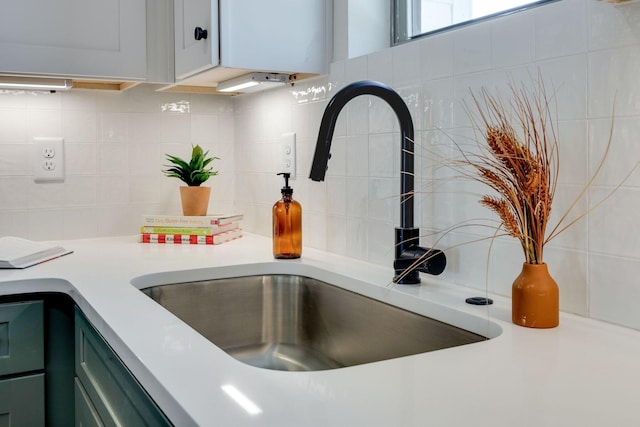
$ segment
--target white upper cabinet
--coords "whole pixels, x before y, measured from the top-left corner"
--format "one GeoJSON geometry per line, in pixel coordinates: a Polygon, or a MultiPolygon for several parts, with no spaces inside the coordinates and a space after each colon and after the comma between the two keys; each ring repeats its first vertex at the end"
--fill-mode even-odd
{"type": "MultiPolygon", "coordinates": [[[[180,81],[210,68],[218,77],[228,75],[230,70],[251,70],[292,73],[326,73],[328,66],[327,33],[327,0],[271,0],[267,2],[251,0],[175,0],[175,60],[176,80],[180,81]],[[196,28],[208,31],[206,38],[202,37],[203,32],[196,28]]],[[[202,73],[195,80],[202,83],[202,73]]]]}
{"type": "Polygon", "coordinates": [[[327,11],[326,0],[274,0],[266,1],[244,0],[220,0],[221,64],[227,67],[288,72],[313,73],[325,73],[328,67],[326,35],[327,11]]]}
{"type": "Polygon", "coordinates": [[[212,67],[218,65],[219,55],[218,8],[218,2],[214,0],[174,0],[175,40],[175,78],[179,80],[212,67]]]}
{"type": "Polygon", "coordinates": [[[144,80],[147,74],[146,55],[146,21],[145,0],[0,0],[0,73],[11,74],[30,74],[109,79],[144,80]]]}

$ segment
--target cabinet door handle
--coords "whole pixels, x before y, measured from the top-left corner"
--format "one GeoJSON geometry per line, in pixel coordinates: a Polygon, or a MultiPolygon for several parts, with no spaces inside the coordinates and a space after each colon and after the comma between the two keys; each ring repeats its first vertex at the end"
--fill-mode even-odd
{"type": "Polygon", "coordinates": [[[196,27],[194,31],[194,36],[196,41],[197,40],[207,39],[208,35],[208,31],[207,30],[200,27],[196,27]]]}

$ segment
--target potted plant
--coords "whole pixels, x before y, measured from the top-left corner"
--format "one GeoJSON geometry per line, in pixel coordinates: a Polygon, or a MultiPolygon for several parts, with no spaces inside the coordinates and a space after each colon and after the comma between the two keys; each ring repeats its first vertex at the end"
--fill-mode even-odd
{"type": "Polygon", "coordinates": [[[207,214],[208,205],[211,187],[200,186],[211,177],[217,175],[218,171],[213,169],[209,164],[214,160],[220,160],[216,156],[208,157],[208,151],[204,151],[198,144],[192,147],[191,159],[186,161],[179,157],[166,154],[167,160],[172,164],[164,166],[168,168],[163,170],[164,174],[169,177],[174,177],[179,179],[184,182],[187,186],[181,186],[180,190],[183,213],[186,216],[203,216],[207,214]]]}

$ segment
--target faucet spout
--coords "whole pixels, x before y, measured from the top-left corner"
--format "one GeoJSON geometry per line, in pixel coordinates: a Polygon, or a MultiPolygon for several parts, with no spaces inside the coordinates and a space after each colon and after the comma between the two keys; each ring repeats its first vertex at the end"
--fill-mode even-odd
{"type": "Polygon", "coordinates": [[[330,154],[331,143],[337,119],[344,106],[352,99],[361,95],[372,95],[383,99],[394,111],[399,121],[401,136],[401,187],[400,216],[401,228],[412,228],[414,224],[414,127],[410,113],[404,101],[397,92],[382,83],[371,81],[360,81],[351,84],[342,89],[332,98],[326,108],[322,118],[310,174],[310,179],[317,181],[324,181],[325,174],[330,154]]]}
{"type": "Polygon", "coordinates": [[[414,284],[420,282],[419,271],[434,274],[440,274],[444,269],[446,262],[443,252],[432,249],[426,250],[418,246],[419,232],[414,226],[414,128],[412,119],[406,104],[399,94],[388,86],[378,82],[370,81],[360,81],[348,85],[336,93],[327,106],[322,117],[309,178],[315,181],[324,181],[328,163],[333,135],[337,119],[344,106],[352,99],[361,95],[373,95],[385,101],[394,111],[398,120],[401,134],[400,211],[400,227],[396,228],[395,257],[394,267],[396,272],[394,282],[404,284],[414,284]],[[427,268],[427,263],[422,263],[420,258],[415,257],[418,253],[435,261],[428,263],[431,268],[427,268]]]}

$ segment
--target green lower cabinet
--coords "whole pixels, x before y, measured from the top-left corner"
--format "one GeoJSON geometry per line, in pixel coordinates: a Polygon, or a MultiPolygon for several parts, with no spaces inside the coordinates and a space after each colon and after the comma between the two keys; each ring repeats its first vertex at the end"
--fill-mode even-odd
{"type": "Polygon", "coordinates": [[[45,425],[45,385],[44,362],[44,334],[43,305],[42,301],[19,301],[0,304],[0,427],[37,427],[45,425]]]}
{"type": "Polygon", "coordinates": [[[0,305],[0,376],[44,369],[44,334],[43,301],[23,301],[0,305]]]}
{"type": "Polygon", "coordinates": [[[104,425],[97,411],[86,392],[80,380],[76,377],[74,382],[75,384],[75,414],[76,418],[75,425],[83,427],[102,427],[104,425]]]}
{"type": "Polygon", "coordinates": [[[76,375],[75,384],[76,426],[133,426],[170,426],[171,424],[118,357],[86,319],[79,309],[76,309],[75,320],[75,369],[76,375]]]}
{"type": "Polygon", "coordinates": [[[36,374],[0,380],[0,427],[36,427],[45,425],[45,412],[44,373],[36,374]]]}

